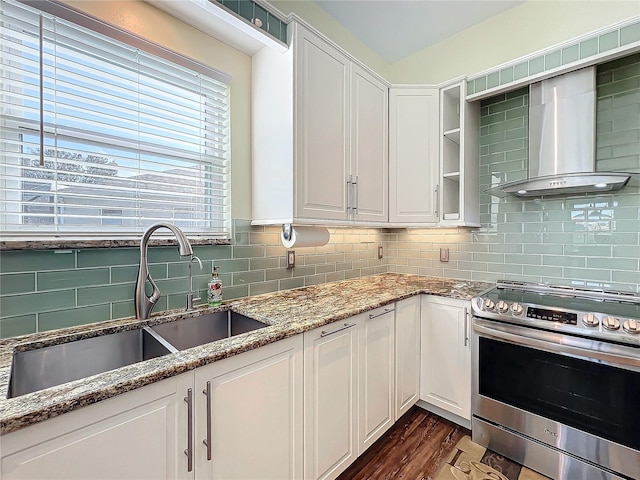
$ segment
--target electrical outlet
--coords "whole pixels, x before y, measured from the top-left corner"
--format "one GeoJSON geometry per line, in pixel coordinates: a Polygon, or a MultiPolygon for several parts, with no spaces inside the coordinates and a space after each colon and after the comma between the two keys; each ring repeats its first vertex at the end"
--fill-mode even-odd
{"type": "Polygon", "coordinates": [[[295,267],[295,251],[287,251],[287,264],[286,268],[288,269],[291,269],[295,267]]]}
{"type": "Polygon", "coordinates": [[[378,247],[378,259],[382,259],[383,257],[383,246],[381,245],[379,246],[378,247]]]}
{"type": "Polygon", "coordinates": [[[440,261],[443,262],[448,262],[449,260],[449,248],[440,248],[440,261]]]}

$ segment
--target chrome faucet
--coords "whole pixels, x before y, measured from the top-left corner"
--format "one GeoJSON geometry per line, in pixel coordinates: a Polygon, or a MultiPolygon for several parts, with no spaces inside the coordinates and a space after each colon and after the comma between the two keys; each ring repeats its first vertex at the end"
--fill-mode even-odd
{"type": "Polygon", "coordinates": [[[189,291],[187,295],[186,311],[193,310],[193,302],[196,301],[196,302],[201,300],[201,297],[194,297],[193,290],[192,265],[193,261],[197,261],[202,271],[203,266],[201,260],[196,256],[192,254],[189,264],[189,291]]]}
{"type": "Polygon", "coordinates": [[[173,224],[160,222],[152,225],[146,231],[141,239],[140,248],[140,262],[135,291],[134,301],[135,305],[136,318],[141,320],[149,318],[152,309],[160,297],[160,291],[151,277],[149,271],[147,260],[147,249],[149,240],[154,231],[160,228],[167,228],[173,233],[178,242],[179,254],[182,256],[193,256],[193,251],[189,241],[183,232],[173,224]],[[152,287],[152,294],[148,297],[145,290],[145,286],[147,279],[152,287]]]}

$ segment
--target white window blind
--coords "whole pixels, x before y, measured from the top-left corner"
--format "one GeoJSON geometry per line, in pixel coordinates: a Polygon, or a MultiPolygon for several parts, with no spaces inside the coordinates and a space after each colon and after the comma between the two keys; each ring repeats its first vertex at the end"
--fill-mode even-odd
{"type": "MultiPolygon", "coordinates": [[[[0,0],[1,97],[0,124],[0,225],[3,234],[137,234],[156,221],[170,221],[188,232],[220,236],[227,236],[230,212],[229,171],[229,86],[223,75],[207,75],[178,63],[148,52],[134,42],[124,42],[12,0],[0,0]]],[[[93,20],[99,27],[112,30],[126,39],[133,36],[93,20]]]]}

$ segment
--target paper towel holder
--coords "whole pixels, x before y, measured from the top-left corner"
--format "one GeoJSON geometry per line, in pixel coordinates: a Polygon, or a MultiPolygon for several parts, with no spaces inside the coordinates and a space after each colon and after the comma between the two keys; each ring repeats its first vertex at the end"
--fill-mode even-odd
{"type": "Polygon", "coordinates": [[[292,224],[288,223],[287,224],[283,224],[282,228],[283,232],[282,235],[285,240],[289,240],[291,239],[292,231],[292,224]]]}

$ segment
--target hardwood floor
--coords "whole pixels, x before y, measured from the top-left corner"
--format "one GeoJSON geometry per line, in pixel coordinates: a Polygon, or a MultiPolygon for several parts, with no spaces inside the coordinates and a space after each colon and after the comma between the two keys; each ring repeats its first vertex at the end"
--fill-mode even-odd
{"type": "Polygon", "coordinates": [[[451,450],[464,435],[470,435],[469,430],[415,406],[395,423],[396,424],[365,452],[344,472],[338,478],[338,480],[390,479],[414,480],[429,480],[435,477],[451,450]]]}

